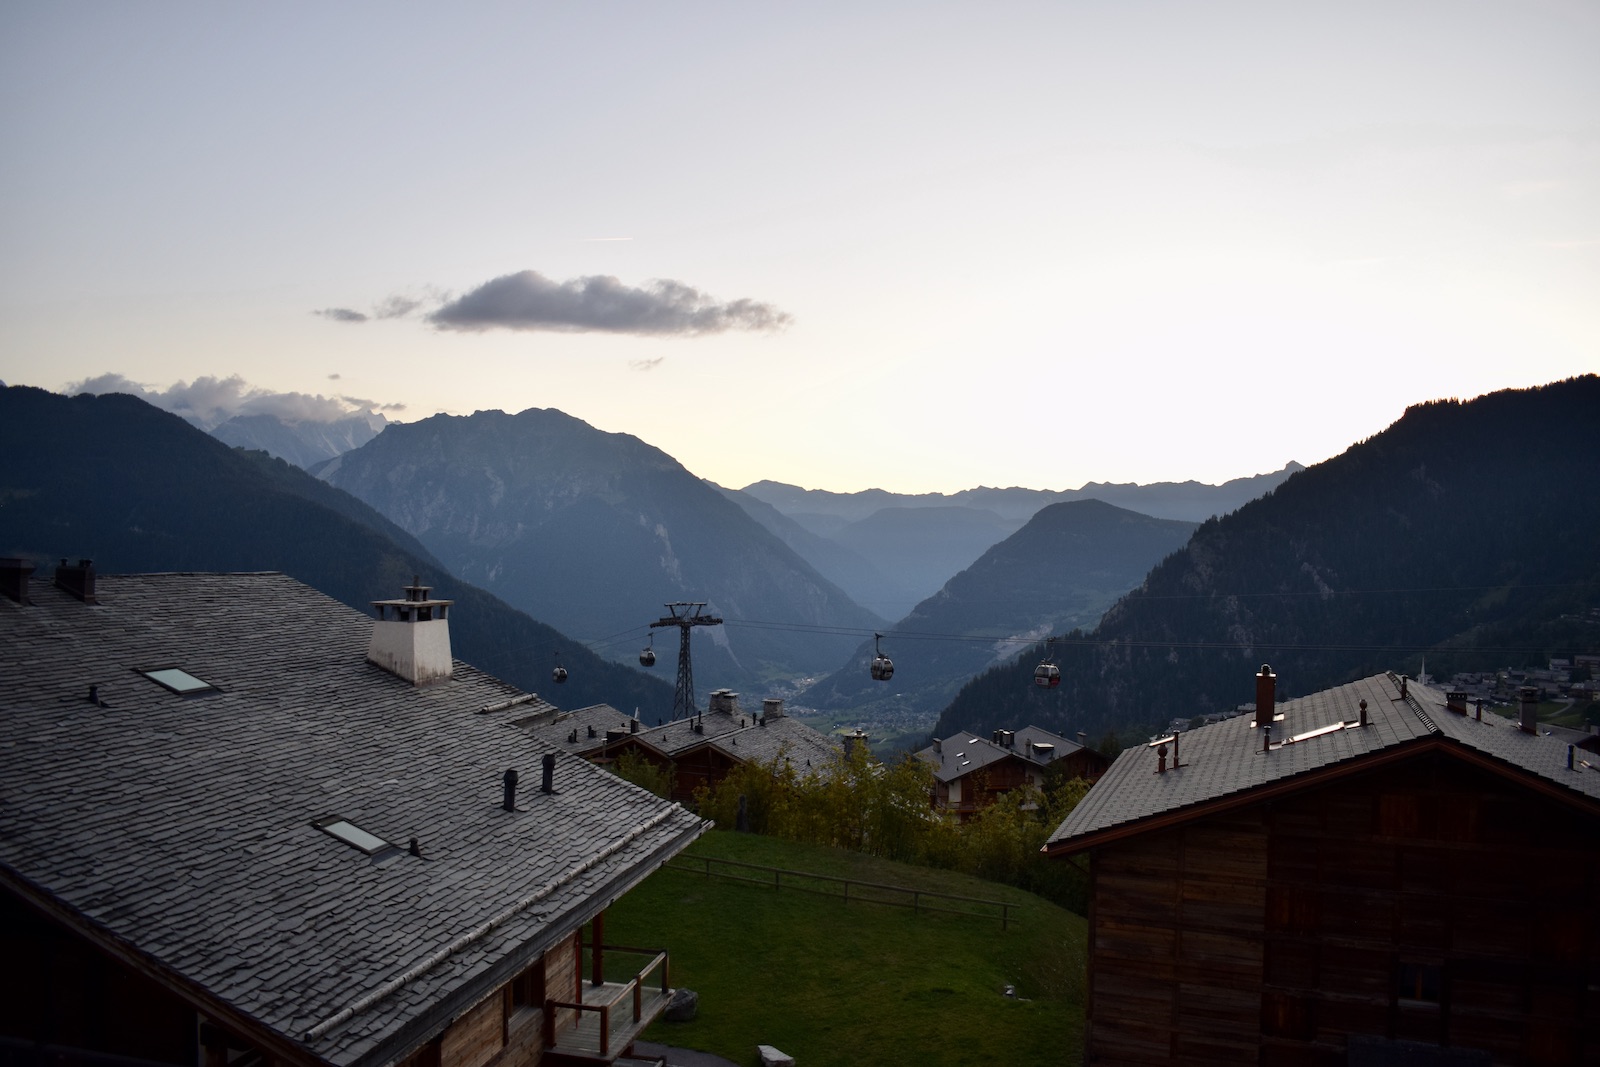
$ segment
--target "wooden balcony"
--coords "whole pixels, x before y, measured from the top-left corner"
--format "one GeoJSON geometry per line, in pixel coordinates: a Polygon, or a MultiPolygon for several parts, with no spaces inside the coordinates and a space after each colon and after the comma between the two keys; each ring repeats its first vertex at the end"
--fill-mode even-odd
{"type": "Polygon", "coordinates": [[[670,997],[668,954],[664,951],[602,945],[606,976],[599,986],[586,979],[581,986],[581,1002],[551,998],[545,1002],[544,1064],[555,1066],[613,1064],[628,1051],[641,1032],[662,1014],[670,997]],[[640,969],[615,973],[618,966],[636,964],[641,958],[645,961],[640,969]]]}

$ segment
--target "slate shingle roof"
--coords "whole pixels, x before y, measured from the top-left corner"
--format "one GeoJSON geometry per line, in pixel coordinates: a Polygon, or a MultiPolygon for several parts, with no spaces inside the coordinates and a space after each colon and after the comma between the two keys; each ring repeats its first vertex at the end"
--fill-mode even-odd
{"type": "Polygon", "coordinates": [[[183,983],[331,1064],[368,1066],[405,1054],[693,840],[705,825],[697,817],[581,760],[557,756],[553,796],[539,792],[541,757],[552,748],[511,725],[514,717],[546,705],[458,660],[452,680],[418,688],[364,661],[373,621],[280,574],[185,575],[100,576],[98,606],[86,605],[35,579],[28,608],[0,597],[0,878],[15,892],[50,903],[90,937],[128,946],[183,983]],[[370,857],[312,826],[332,814],[402,847],[370,857]],[[178,665],[217,690],[177,696],[135,671],[178,665]],[[502,810],[502,775],[512,767],[521,777],[516,813],[502,810]],[[415,835],[422,858],[403,851],[415,835]],[[91,683],[104,707],[86,699],[91,683]]]}
{"type": "Polygon", "coordinates": [[[1013,745],[1008,748],[982,738],[972,732],[960,732],[940,741],[939,751],[930,746],[915,753],[915,757],[931,765],[937,780],[948,783],[1010,757],[1043,767],[1084,747],[1076,742],[1031,725],[1014,733],[1013,745]],[[1055,746],[1050,759],[1043,760],[1032,757],[1031,747],[1035,742],[1055,746]]]}
{"type": "MultiPolygon", "coordinates": [[[[781,754],[803,775],[808,767],[820,772],[841,750],[829,737],[788,716],[767,718],[764,727],[753,714],[708,711],[698,718],[704,732],[696,733],[689,718],[654,726],[643,726],[629,740],[651,747],[670,760],[701,746],[716,748],[735,760],[767,763],[781,754]]],[[[603,747],[608,730],[628,730],[631,716],[604,704],[587,708],[519,718],[519,724],[546,743],[577,754],[590,755],[603,747]],[[596,738],[586,736],[590,726],[595,730],[596,738]],[[577,741],[568,740],[576,729],[577,741]]]]}
{"type": "Polygon", "coordinates": [[[1277,705],[1270,752],[1262,752],[1262,737],[1248,714],[1180,734],[1180,767],[1157,774],[1158,752],[1152,744],[1126,750],[1053,834],[1045,849],[1058,855],[1074,852],[1148,824],[1273,787],[1289,786],[1330,770],[1434,745],[1542,787],[1555,787],[1556,794],[1600,811],[1600,770],[1583,766],[1581,751],[1568,771],[1566,744],[1548,736],[1527,734],[1499,715],[1463,715],[1447,710],[1444,692],[1414,681],[1406,682],[1406,698],[1401,698],[1401,679],[1385,673],[1277,705]],[[1357,727],[1362,699],[1368,704],[1368,727],[1357,727]]]}

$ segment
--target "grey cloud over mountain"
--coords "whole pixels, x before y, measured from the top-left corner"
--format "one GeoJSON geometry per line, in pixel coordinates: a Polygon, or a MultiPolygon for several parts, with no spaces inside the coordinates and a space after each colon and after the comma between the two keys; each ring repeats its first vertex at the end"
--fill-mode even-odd
{"type": "Polygon", "coordinates": [[[735,330],[772,331],[788,326],[793,317],[773,306],[746,298],[720,303],[690,285],[670,280],[655,280],[642,287],[627,286],[612,276],[586,276],[559,283],[529,269],[494,279],[446,303],[427,317],[438,328],[465,331],[500,329],[694,336],[735,330]]]}
{"type": "Polygon", "coordinates": [[[203,376],[190,382],[180,381],[164,389],[149,388],[118,373],[109,373],[67,384],[63,391],[70,395],[81,394],[128,393],[177,415],[208,431],[230,418],[240,415],[272,415],[286,422],[330,423],[364,413],[403,410],[404,404],[378,403],[365,398],[289,392],[277,393],[251,386],[238,374],[223,378],[203,376]]]}

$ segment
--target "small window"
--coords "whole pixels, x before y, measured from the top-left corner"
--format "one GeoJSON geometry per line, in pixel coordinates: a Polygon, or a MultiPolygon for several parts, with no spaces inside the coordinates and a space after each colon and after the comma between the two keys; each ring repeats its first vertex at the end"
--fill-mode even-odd
{"type": "Polygon", "coordinates": [[[1399,965],[1397,975],[1397,992],[1399,1001],[1430,1004],[1439,1004],[1441,997],[1441,967],[1437,964],[1401,961],[1399,965]]]}
{"type": "Polygon", "coordinates": [[[540,958],[513,979],[510,985],[511,1002],[513,1009],[527,1008],[542,1009],[545,1001],[545,972],[544,961],[540,958]]]}
{"type": "Polygon", "coordinates": [[[345,820],[335,817],[328,817],[314,821],[313,825],[324,832],[369,855],[391,847],[390,843],[345,820]]]}
{"type": "Polygon", "coordinates": [[[176,694],[183,695],[214,689],[210,683],[196,677],[177,667],[168,667],[138,672],[144,676],[176,694]]]}

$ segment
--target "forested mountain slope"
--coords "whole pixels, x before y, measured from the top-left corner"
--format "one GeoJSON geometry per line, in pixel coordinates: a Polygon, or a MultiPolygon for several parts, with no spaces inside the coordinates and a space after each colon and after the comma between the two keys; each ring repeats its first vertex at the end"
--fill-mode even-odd
{"type": "Polygon", "coordinates": [[[177,417],[126,394],[67,397],[24,386],[0,391],[0,554],[50,561],[61,556],[92,558],[101,572],[280,570],[359,610],[369,611],[372,600],[396,597],[415,574],[456,605],[451,614],[452,649],[456,656],[568,708],[603,702],[665,716],[673,704],[670,685],[590,654],[573,640],[452,576],[419,545],[361,502],[280,460],[231,448],[177,417]],[[570,680],[558,688],[551,684],[550,669],[559,651],[570,680]]]}
{"type": "Polygon", "coordinates": [[[1600,628],[1583,617],[1600,599],[1600,378],[1591,375],[1532,389],[1503,391],[1469,401],[1444,400],[1412,406],[1394,425],[1332,459],[1296,474],[1269,495],[1202,525],[1185,548],[1160,564],[1090,632],[1074,634],[1061,650],[1062,687],[1038,691],[1027,682],[1042,648],[972,680],[941,715],[935,733],[1032,722],[1061,731],[1141,733],[1171,719],[1222,710],[1254,699],[1252,676],[1263,661],[1275,667],[1282,696],[1304,694],[1385,669],[1417,672],[1424,654],[1431,674],[1537,662],[1559,652],[1600,651],[1600,628]]]}
{"type": "Polygon", "coordinates": [[[874,643],[863,642],[850,663],[807,690],[802,700],[825,710],[859,708],[868,711],[885,702],[933,718],[965,681],[997,661],[1006,661],[1045,635],[1094,625],[1116,599],[1140,582],[1152,566],[1182,546],[1196,527],[1196,523],[1156,519],[1092,499],[1048,505],[1015,533],[991,548],[895,625],[888,639],[898,675],[889,686],[870,680],[868,669],[874,643]]]}

